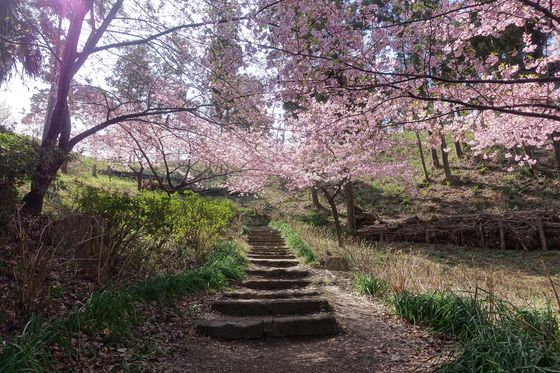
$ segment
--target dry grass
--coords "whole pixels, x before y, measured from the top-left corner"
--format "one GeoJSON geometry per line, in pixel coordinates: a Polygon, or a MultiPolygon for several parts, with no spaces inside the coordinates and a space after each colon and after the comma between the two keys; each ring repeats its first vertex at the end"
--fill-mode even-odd
{"type": "Polygon", "coordinates": [[[444,291],[448,290],[474,292],[478,289],[484,289],[518,306],[533,305],[541,306],[548,302],[556,303],[547,270],[556,284],[560,284],[560,252],[534,252],[467,249],[450,245],[429,245],[409,243],[370,243],[349,240],[345,248],[338,248],[334,235],[325,229],[313,227],[299,222],[290,222],[295,230],[300,233],[303,239],[313,247],[320,258],[331,256],[342,256],[348,260],[353,270],[372,274],[389,282],[396,291],[424,292],[437,290],[444,291]],[[542,263],[546,263],[546,270],[542,263]]]}

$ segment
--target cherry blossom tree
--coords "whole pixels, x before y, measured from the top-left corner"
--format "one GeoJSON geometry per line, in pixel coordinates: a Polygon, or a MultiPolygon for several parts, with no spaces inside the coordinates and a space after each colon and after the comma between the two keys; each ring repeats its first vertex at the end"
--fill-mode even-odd
{"type": "MultiPolygon", "coordinates": [[[[527,0],[399,1],[367,2],[317,0],[260,0],[175,3],[152,0],[144,10],[120,0],[105,1],[77,0],[58,2],[27,0],[23,4],[25,18],[54,68],[43,67],[54,83],[48,96],[41,158],[25,201],[26,211],[39,213],[45,192],[68,152],[81,141],[116,124],[129,132],[129,141],[145,144],[152,127],[159,136],[182,137],[196,143],[194,152],[214,166],[219,162],[233,174],[245,173],[236,183],[249,189],[262,185],[272,175],[283,177],[292,188],[327,185],[341,187],[354,176],[384,169],[372,154],[381,154],[386,136],[399,128],[431,132],[430,145],[441,147],[447,179],[451,181],[444,135],[451,134],[458,142],[466,131],[474,133],[474,149],[481,152],[497,144],[512,149],[534,146],[554,148],[560,165],[558,88],[558,3],[527,0]],[[370,150],[368,157],[351,154],[366,144],[370,150]],[[111,76],[100,63],[108,61],[116,73],[111,76]],[[272,113],[280,106],[290,113],[272,113]]],[[[512,157],[518,164],[535,161],[527,157],[517,158],[514,151],[512,157]]]]}
{"type": "MultiPolygon", "coordinates": [[[[554,146],[558,151],[557,135],[559,114],[557,105],[558,61],[558,29],[557,4],[517,0],[481,2],[467,0],[450,2],[413,2],[393,1],[370,3],[289,0],[278,4],[266,2],[269,6],[260,16],[261,48],[268,50],[270,63],[278,67],[280,84],[294,96],[312,93],[332,95],[344,92],[357,98],[369,96],[373,92],[385,92],[379,100],[395,100],[408,107],[418,107],[418,103],[424,105],[422,117],[410,109],[408,119],[387,117],[390,122],[401,123],[434,121],[464,112],[486,112],[487,124],[507,118],[517,134],[521,128],[543,131],[537,137],[548,141],[539,145],[554,146]],[[551,121],[545,127],[542,121],[551,121]]],[[[484,140],[485,130],[476,135],[480,145],[490,143],[484,140]]],[[[471,129],[476,133],[481,127],[476,126],[471,129]]]]}
{"type": "Polygon", "coordinates": [[[280,178],[288,190],[315,188],[322,192],[329,204],[335,224],[339,245],[344,246],[342,230],[338,209],[335,200],[352,180],[361,177],[402,176],[408,175],[406,164],[398,160],[385,158],[386,151],[392,144],[391,130],[383,126],[384,111],[380,109],[374,116],[367,102],[349,102],[347,97],[331,97],[328,101],[319,102],[314,98],[299,102],[300,109],[287,113],[283,119],[285,136],[275,136],[274,129],[267,132],[246,132],[241,136],[237,133],[227,133],[228,141],[223,153],[212,153],[216,162],[238,172],[229,176],[226,183],[231,189],[241,191],[259,191],[268,186],[272,180],[280,178]]]}
{"type": "Polygon", "coordinates": [[[143,119],[188,113],[201,116],[207,115],[204,109],[210,105],[208,97],[199,89],[204,81],[201,71],[203,53],[204,29],[217,24],[241,22],[246,16],[215,18],[204,17],[205,2],[197,2],[181,5],[156,1],[148,2],[144,8],[137,4],[127,4],[122,0],[107,1],[77,0],[58,2],[29,0],[22,4],[26,11],[27,24],[32,25],[39,36],[39,46],[50,55],[50,60],[57,68],[41,67],[51,72],[52,90],[49,96],[53,104],[47,106],[44,136],[42,141],[40,160],[33,178],[30,192],[24,197],[24,210],[36,214],[40,212],[46,190],[69,152],[79,143],[93,134],[117,123],[141,123],[143,119]],[[151,91],[142,100],[134,99],[122,94],[122,87],[108,84],[102,77],[110,75],[102,66],[114,56],[123,55],[129,49],[144,45],[151,50],[152,63],[148,67],[157,79],[147,83],[151,91]]]}

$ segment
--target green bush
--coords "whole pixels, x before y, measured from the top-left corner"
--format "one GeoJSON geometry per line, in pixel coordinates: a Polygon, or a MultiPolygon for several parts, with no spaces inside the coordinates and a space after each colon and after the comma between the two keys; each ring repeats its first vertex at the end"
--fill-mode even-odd
{"type": "Polygon", "coordinates": [[[395,308],[398,314],[411,322],[424,324],[435,331],[454,335],[459,339],[462,354],[440,368],[440,372],[486,372],[490,373],[523,372],[560,372],[560,334],[558,320],[552,309],[539,310],[518,308],[506,302],[490,297],[476,299],[451,293],[437,293],[416,294],[404,293],[397,294],[394,298],[395,308]]]}
{"type": "Polygon", "coordinates": [[[190,257],[197,263],[203,262],[216,241],[221,230],[228,226],[236,215],[235,203],[227,199],[205,198],[193,192],[187,192],[183,195],[168,195],[163,193],[146,191],[133,195],[107,191],[93,187],[83,187],[75,200],[79,211],[101,217],[108,228],[109,236],[107,242],[127,242],[127,247],[122,246],[119,250],[133,246],[141,248],[143,260],[147,262],[154,261],[164,251],[172,249],[190,257]]]}
{"type": "Polygon", "coordinates": [[[0,194],[2,197],[0,200],[0,226],[6,223],[10,216],[15,210],[17,203],[20,198],[18,188],[30,181],[30,179],[34,171],[38,158],[39,145],[28,137],[4,131],[0,131],[0,194]]]}
{"type": "Polygon", "coordinates": [[[390,287],[388,283],[384,280],[376,277],[371,274],[361,273],[357,273],[354,277],[354,286],[360,293],[378,297],[383,299],[389,293],[390,287]]]}
{"type": "Polygon", "coordinates": [[[317,258],[312,248],[301,238],[299,234],[292,229],[289,225],[283,222],[279,221],[272,221],[269,225],[274,228],[280,231],[281,235],[284,239],[287,245],[297,256],[302,257],[305,263],[315,262],[317,258]]]}

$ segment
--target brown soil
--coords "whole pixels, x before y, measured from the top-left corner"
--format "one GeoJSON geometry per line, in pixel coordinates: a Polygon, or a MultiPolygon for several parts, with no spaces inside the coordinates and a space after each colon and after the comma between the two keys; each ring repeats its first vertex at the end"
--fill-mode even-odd
{"type": "MultiPolygon", "coordinates": [[[[328,273],[329,285],[324,287],[325,294],[333,308],[342,331],[338,336],[327,338],[272,339],[264,340],[234,341],[215,340],[192,333],[195,318],[174,318],[169,324],[152,329],[151,333],[158,330],[158,335],[150,335],[167,346],[164,356],[146,366],[141,370],[157,372],[363,372],[430,372],[444,360],[451,350],[449,342],[398,319],[388,313],[383,305],[371,299],[353,294],[348,287],[350,281],[341,273],[334,274],[328,273]],[[167,333],[173,329],[181,333],[181,338],[173,338],[167,333]],[[170,337],[175,343],[169,343],[170,337]]],[[[178,313],[187,312],[193,308],[193,303],[184,303],[177,308],[178,313]]],[[[198,309],[207,309],[210,298],[198,300],[198,309]]]]}

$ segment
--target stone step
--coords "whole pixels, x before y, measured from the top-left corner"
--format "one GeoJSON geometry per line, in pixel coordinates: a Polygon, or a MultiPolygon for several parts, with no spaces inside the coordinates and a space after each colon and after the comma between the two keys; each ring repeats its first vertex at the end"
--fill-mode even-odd
{"type": "Polygon", "coordinates": [[[284,240],[283,238],[279,236],[277,237],[261,237],[249,236],[247,239],[248,241],[253,242],[283,242],[284,240]]]}
{"type": "Polygon", "coordinates": [[[287,290],[263,291],[254,291],[249,290],[229,292],[224,294],[224,298],[243,299],[276,299],[293,298],[297,298],[319,296],[320,294],[319,290],[295,289],[285,289],[287,290]]]}
{"type": "Polygon", "coordinates": [[[254,254],[250,252],[247,256],[247,258],[252,259],[295,259],[297,258],[293,255],[285,254],[254,254]]]}
{"type": "Polygon", "coordinates": [[[249,251],[256,253],[270,253],[274,254],[279,253],[291,253],[291,250],[288,249],[284,247],[273,247],[267,248],[257,247],[252,247],[249,251]]]}
{"type": "Polygon", "coordinates": [[[297,266],[300,264],[298,260],[288,259],[248,259],[249,263],[255,265],[269,267],[276,267],[280,268],[293,267],[297,266]]]}
{"type": "Polygon", "coordinates": [[[264,290],[271,290],[286,289],[299,288],[311,285],[311,281],[302,279],[273,279],[275,280],[267,279],[253,279],[251,280],[247,280],[242,283],[242,286],[249,289],[264,290]]]}
{"type": "Polygon", "coordinates": [[[211,307],[215,311],[228,315],[248,316],[283,315],[300,315],[330,311],[327,300],[316,298],[296,298],[294,299],[239,299],[219,300],[214,302],[211,307]]]}
{"type": "Polygon", "coordinates": [[[285,247],[285,242],[281,241],[274,241],[276,242],[268,241],[248,241],[248,244],[252,247],[261,247],[265,248],[278,247],[285,247]]]}
{"type": "Polygon", "coordinates": [[[250,276],[258,276],[268,278],[303,278],[309,276],[310,272],[307,270],[295,269],[273,268],[260,268],[256,269],[247,269],[246,274],[250,276]]]}
{"type": "Polygon", "coordinates": [[[265,241],[263,242],[272,241],[284,241],[283,237],[279,236],[280,235],[274,236],[275,235],[270,235],[268,236],[249,236],[246,238],[250,241],[265,241]]]}
{"type": "Polygon", "coordinates": [[[284,238],[278,235],[270,236],[261,236],[249,235],[247,238],[248,241],[284,241],[284,238]]]}
{"type": "Polygon", "coordinates": [[[286,243],[284,242],[276,242],[272,243],[268,242],[262,243],[264,242],[248,242],[251,247],[262,248],[268,248],[266,249],[273,247],[286,247],[286,243]]]}
{"type": "Polygon", "coordinates": [[[216,338],[231,339],[252,339],[268,337],[316,336],[327,336],[336,334],[339,330],[334,316],[330,314],[318,314],[316,315],[279,317],[275,318],[248,318],[225,320],[213,320],[201,322],[196,325],[196,330],[200,333],[216,338]]]}
{"type": "Polygon", "coordinates": [[[285,248],[251,248],[249,251],[253,253],[264,254],[280,254],[293,253],[289,250],[285,248]]]}

